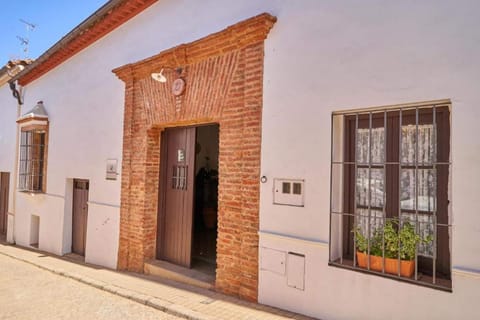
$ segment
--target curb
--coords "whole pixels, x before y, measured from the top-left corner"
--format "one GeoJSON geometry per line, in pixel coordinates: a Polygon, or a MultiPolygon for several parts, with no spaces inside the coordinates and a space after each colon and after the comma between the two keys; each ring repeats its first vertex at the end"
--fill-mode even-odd
{"type": "Polygon", "coordinates": [[[103,282],[77,274],[68,272],[61,269],[50,268],[16,256],[0,251],[0,254],[25,263],[32,265],[41,269],[82,283],[90,286],[110,293],[130,300],[153,308],[171,315],[191,320],[213,320],[216,319],[180,305],[169,302],[160,298],[150,296],[127,289],[103,282]]]}

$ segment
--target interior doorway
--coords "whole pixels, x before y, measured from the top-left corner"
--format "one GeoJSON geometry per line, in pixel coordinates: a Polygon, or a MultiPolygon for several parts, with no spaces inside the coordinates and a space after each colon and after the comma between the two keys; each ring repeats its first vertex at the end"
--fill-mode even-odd
{"type": "Polygon", "coordinates": [[[170,128],[163,131],[161,157],[162,161],[159,200],[157,240],[157,258],[164,260],[214,276],[216,267],[217,212],[218,208],[218,165],[219,131],[218,125],[207,125],[196,127],[170,128]]]}
{"type": "Polygon", "coordinates": [[[218,206],[218,183],[219,129],[218,125],[210,125],[197,128],[196,143],[195,184],[194,229],[193,227],[193,245],[192,250],[193,268],[214,275],[216,267],[216,252],[217,230],[218,206]]]}

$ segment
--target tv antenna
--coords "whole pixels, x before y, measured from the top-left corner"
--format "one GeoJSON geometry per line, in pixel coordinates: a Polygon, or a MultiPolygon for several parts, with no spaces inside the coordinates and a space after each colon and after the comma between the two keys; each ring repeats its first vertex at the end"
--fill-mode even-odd
{"type": "Polygon", "coordinates": [[[27,57],[28,59],[29,42],[30,44],[29,34],[32,30],[33,32],[36,27],[36,25],[23,19],[19,19],[20,22],[23,23],[26,27],[26,33],[25,37],[22,37],[17,35],[17,39],[20,41],[22,48],[23,46],[23,51],[26,59],[27,57]]]}

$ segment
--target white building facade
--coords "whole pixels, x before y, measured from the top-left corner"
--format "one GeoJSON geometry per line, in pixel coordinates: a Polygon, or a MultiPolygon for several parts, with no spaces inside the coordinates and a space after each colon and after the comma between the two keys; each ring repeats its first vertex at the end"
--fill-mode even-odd
{"type": "MultiPolygon", "coordinates": [[[[479,74],[480,30],[477,15],[480,5],[474,1],[387,2],[255,1],[226,2],[212,1],[158,1],[49,71],[24,85],[22,115],[42,100],[48,116],[48,149],[46,160],[45,190],[39,193],[15,191],[13,180],[16,169],[16,102],[7,86],[0,87],[0,171],[11,172],[8,232],[12,241],[23,246],[38,245],[39,249],[61,255],[72,252],[72,213],[75,180],[88,181],[88,218],[86,223],[85,262],[117,269],[120,232],[122,144],[125,96],[124,85],[112,74],[113,69],[150,57],[170,48],[199,39],[265,12],[278,19],[265,40],[261,145],[258,263],[258,302],[324,319],[426,319],[479,318],[480,312],[474,307],[480,296],[480,228],[479,201],[480,161],[480,143],[474,131],[480,118],[479,74]],[[437,281],[432,286],[413,277],[397,279],[379,272],[362,272],[356,268],[340,266],[349,254],[343,254],[352,227],[345,227],[336,212],[349,213],[345,204],[346,172],[336,164],[347,166],[344,119],[349,116],[367,123],[366,129],[383,127],[369,120],[370,112],[381,115],[382,120],[403,107],[405,120],[410,116],[421,120],[421,112],[447,108],[449,153],[445,158],[420,167],[413,165],[412,170],[433,170],[434,162],[442,162],[448,168],[447,180],[442,183],[446,190],[446,238],[447,284],[437,281]],[[115,180],[107,179],[107,164],[116,163],[115,180]],[[281,190],[285,182],[297,192],[281,190]]],[[[421,208],[419,203],[410,208],[410,214],[417,214],[421,208]]],[[[386,150],[379,166],[388,166],[386,150]]],[[[418,171],[415,182],[421,184],[418,171]]],[[[383,201],[377,211],[387,206],[383,201]]],[[[413,125],[423,125],[418,119],[413,125]]]]}

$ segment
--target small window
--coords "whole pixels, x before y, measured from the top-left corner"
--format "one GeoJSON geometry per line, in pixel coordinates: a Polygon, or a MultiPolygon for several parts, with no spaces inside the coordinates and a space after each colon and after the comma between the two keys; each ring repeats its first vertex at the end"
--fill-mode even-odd
{"type": "Polygon", "coordinates": [[[186,190],[187,188],[187,178],[188,166],[184,165],[174,165],[173,167],[172,180],[172,189],[182,190],[186,190]]]}
{"type": "Polygon", "coordinates": [[[38,192],[43,192],[44,190],[45,165],[46,143],[46,129],[32,129],[34,130],[22,131],[21,135],[19,173],[19,189],[23,191],[38,192]]]}
{"type": "Polygon", "coordinates": [[[46,188],[46,163],[48,139],[48,115],[42,101],[38,101],[34,107],[20,117],[16,121],[20,127],[21,135],[20,133],[19,168],[18,172],[19,176],[18,187],[20,191],[31,192],[45,192],[46,188]]]}

